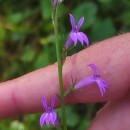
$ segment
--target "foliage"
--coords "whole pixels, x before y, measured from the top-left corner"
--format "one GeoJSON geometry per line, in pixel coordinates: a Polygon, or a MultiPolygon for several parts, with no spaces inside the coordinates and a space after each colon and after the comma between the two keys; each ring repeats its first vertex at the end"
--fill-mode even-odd
{"type": "MultiPolygon", "coordinates": [[[[42,67],[46,66],[55,62],[56,61],[54,40],[53,27],[51,21],[51,0],[24,0],[20,1],[14,0],[0,0],[0,59],[1,63],[0,68],[0,81],[4,81],[15,78],[29,72],[42,67]]],[[[73,13],[77,21],[83,14],[85,18],[85,22],[82,28],[89,38],[91,44],[96,42],[110,37],[116,35],[130,31],[130,4],[129,0],[118,0],[118,2],[113,0],[79,0],[69,1],[65,0],[60,8],[59,16],[60,20],[59,21],[61,26],[60,31],[62,39],[61,46],[63,46],[66,39],[70,30],[69,19],[68,13],[73,13]]],[[[20,116],[14,120],[7,119],[0,122],[0,129],[3,130],[7,129],[10,130],[30,130],[40,129],[38,119],[39,121],[39,115],[32,115],[28,116],[22,115],[22,121],[20,116]]],[[[76,129],[80,130],[85,129],[89,122],[87,114],[92,108],[85,105],[79,104],[71,107],[68,107],[67,112],[68,115],[71,115],[68,120],[68,124],[70,129],[76,129]],[[72,120],[71,124],[69,120],[72,120]],[[76,115],[75,110],[77,113],[76,115]]],[[[97,108],[97,105],[89,115],[90,119],[91,119],[94,113],[97,108]]],[[[77,50],[82,49],[78,45],[77,50]]]]}

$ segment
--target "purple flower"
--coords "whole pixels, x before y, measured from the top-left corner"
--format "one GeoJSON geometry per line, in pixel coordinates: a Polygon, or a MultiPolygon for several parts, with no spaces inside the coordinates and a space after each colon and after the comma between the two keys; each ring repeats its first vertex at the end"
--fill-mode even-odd
{"type": "Polygon", "coordinates": [[[59,4],[63,2],[65,0],[52,0],[52,4],[55,10],[55,8],[58,1],[59,4]]]}
{"type": "Polygon", "coordinates": [[[52,4],[54,9],[56,8],[57,0],[52,0],[52,4]]]}
{"type": "Polygon", "coordinates": [[[74,87],[74,89],[78,89],[91,84],[93,83],[97,83],[98,86],[101,94],[101,96],[103,96],[105,92],[105,88],[108,88],[109,87],[105,80],[104,81],[101,77],[100,79],[99,71],[98,73],[96,66],[94,64],[90,64],[87,66],[90,66],[93,71],[94,75],[83,79],[81,80],[77,83],[76,84],[74,87]]]}
{"type": "Polygon", "coordinates": [[[40,120],[40,124],[41,128],[42,126],[45,122],[48,127],[51,121],[52,125],[55,125],[53,126],[57,125],[58,120],[57,119],[57,115],[55,111],[54,110],[55,99],[56,97],[53,98],[51,103],[51,107],[48,107],[46,101],[44,97],[42,97],[42,103],[45,110],[45,112],[41,115],[40,120]]]}
{"type": "Polygon", "coordinates": [[[78,39],[81,43],[83,46],[84,42],[85,42],[88,47],[89,42],[88,39],[88,38],[83,32],[79,32],[79,30],[84,21],[84,17],[81,17],[81,18],[78,23],[78,25],[75,25],[75,21],[73,16],[70,14],[69,13],[70,17],[70,20],[72,28],[72,29],[67,40],[65,47],[68,49],[70,46],[72,42],[74,42],[74,46],[76,46],[77,42],[78,39]]]}

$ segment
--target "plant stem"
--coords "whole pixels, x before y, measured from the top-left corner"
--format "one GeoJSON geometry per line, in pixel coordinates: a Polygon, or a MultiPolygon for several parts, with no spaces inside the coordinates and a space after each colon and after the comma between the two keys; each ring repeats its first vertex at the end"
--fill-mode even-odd
{"type": "Polygon", "coordinates": [[[58,20],[57,16],[58,18],[57,13],[58,7],[58,3],[57,1],[57,6],[55,10],[54,12],[53,10],[53,17],[52,15],[53,19],[52,17],[54,28],[55,37],[56,47],[56,51],[58,66],[58,75],[59,79],[60,93],[61,102],[62,116],[63,130],[67,130],[66,115],[65,107],[64,98],[64,90],[63,85],[62,70],[61,56],[60,43],[59,45],[58,34],[58,20]]]}

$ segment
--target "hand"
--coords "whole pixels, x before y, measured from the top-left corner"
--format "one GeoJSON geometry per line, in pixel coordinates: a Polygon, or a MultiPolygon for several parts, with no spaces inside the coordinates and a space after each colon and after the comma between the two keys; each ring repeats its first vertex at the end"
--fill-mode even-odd
{"type": "MultiPolygon", "coordinates": [[[[87,65],[91,63],[95,64],[99,71],[101,76],[109,85],[109,89],[107,89],[105,95],[101,97],[97,85],[91,85],[78,90],[73,93],[66,99],[66,103],[70,104],[71,103],[77,103],[98,102],[102,102],[106,101],[108,102],[98,113],[96,117],[90,126],[89,130],[130,130],[130,95],[129,97],[130,80],[130,33],[121,35],[100,42],[87,48],[80,52],[72,56],[67,58],[63,68],[63,75],[64,87],[67,89],[71,83],[71,75],[75,79],[79,80],[87,76],[92,75],[91,69],[87,65]]],[[[41,104],[42,95],[46,98],[48,102],[51,102],[52,97],[57,93],[59,93],[58,81],[57,68],[57,63],[49,66],[35,71],[13,80],[1,83],[0,86],[0,118],[16,115],[22,113],[32,113],[39,112],[43,111],[42,102],[41,104]]],[[[59,107],[58,99],[55,107],[59,107]]]]}

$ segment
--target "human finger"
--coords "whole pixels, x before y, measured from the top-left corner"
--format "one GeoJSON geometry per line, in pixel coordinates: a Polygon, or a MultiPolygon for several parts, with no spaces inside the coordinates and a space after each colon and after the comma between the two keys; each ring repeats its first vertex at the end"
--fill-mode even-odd
{"type": "Polygon", "coordinates": [[[89,129],[87,130],[97,130],[97,128],[101,130],[129,130],[130,128],[130,116],[129,118],[130,112],[130,96],[129,94],[125,96],[120,99],[107,103],[98,113],[97,111],[97,114],[95,118],[92,122],[89,129]]]}
{"type": "MultiPolygon", "coordinates": [[[[87,48],[80,52],[70,57],[68,57],[63,67],[63,79],[65,90],[69,87],[71,83],[71,76],[78,81],[83,78],[92,75],[91,71],[87,65],[91,63],[95,64],[99,71],[102,78],[109,84],[109,88],[106,92],[104,97],[100,97],[99,91],[97,85],[94,84],[76,91],[67,98],[66,101],[68,103],[78,103],[97,102],[113,100],[121,97],[128,92],[130,82],[129,81],[130,73],[129,69],[130,63],[130,57],[129,59],[130,51],[130,36],[129,38],[130,33],[120,35],[100,42],[87,48]]],[[[0,112],[0,117],[4,117],[21,113],[30,113],[39,112],[43,110],[41,100],[43,95],[46,98],[48,103],[50,103],[53,96],[57,93],[59,93],[58,79],[57,68],[57,64],[49,66],[30,73],[16,79],[2,83],[0,85],[0,105],[1,103],[0,112]]],[[[56,101],[56,107],[58,104],[56,101]]]]}

